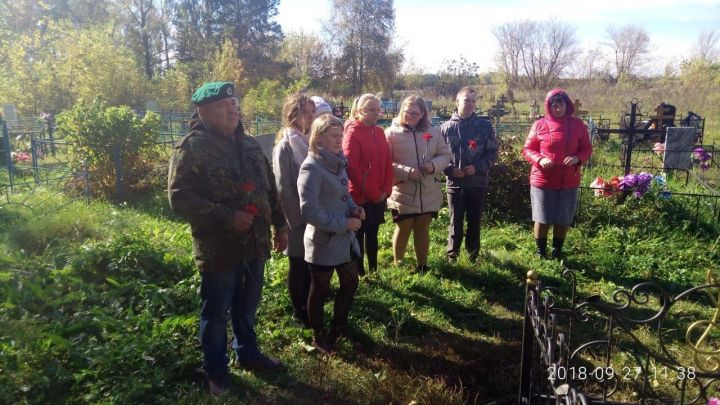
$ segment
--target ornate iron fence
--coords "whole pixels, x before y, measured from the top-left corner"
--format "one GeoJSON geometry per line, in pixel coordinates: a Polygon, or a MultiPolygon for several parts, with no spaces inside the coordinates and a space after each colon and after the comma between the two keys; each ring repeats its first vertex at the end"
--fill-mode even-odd
{"type": "Polygon", "coordinates": [[[521,366],[521,376],[518,404],[626,404],[631,403],[654,404],[706,404],[709,398],[720,394],[720,285],[709,273],[706,284],[688,289],[674,296],[655,283],[644,282],[627,289],[618,289],[606,300],[597,294],[580,300],[577,294],[577,278],[573,271],[565,270],[562,275],[569,285],[563,287],[545,286],[532,271],[528,272],[521,366]]]}

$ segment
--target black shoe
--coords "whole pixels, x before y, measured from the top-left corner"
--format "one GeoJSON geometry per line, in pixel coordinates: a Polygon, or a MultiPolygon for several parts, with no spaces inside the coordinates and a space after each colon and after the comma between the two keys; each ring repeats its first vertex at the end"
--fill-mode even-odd
{"type": "Polygon", "coordinates": [[[277,371],[281,369],[282,364],[279,360],[269,356],[267,356],[259,352],[256,355],[249,359],[243,360],[238,362],[241,368],[247,370],[265,372],[277,371]]]}
{"type": "Polygon", "coordinates": [[[309,329],[310,328],[310,324],[308,316],[306,313],[294,313],[293,315],[293,319],[305,329],[309,329]]]}
{"type": "Polygon", "coordinates": [[[312,340],[312,344],[315,349],[322,354],[329,354],[332,352],[332,348],[328,346],[328,341],[327,336],[323,333],[315,333],[312,340]]]}
{"type": "Polygon", "coordinates": [[[562,249],[564,244],[564,238],[553,238],[552,245],[552,249],[551,254],[553,259],[559,259],[563,257],[562,253],[562,249]]]}
{"type": "Polygon", "coordinates": [[[421,274],[422,274],[426,273],[429,269],[429,268],[427,264],[423,264],[425,265],[417,265],[416,267],[416,271],[421,274]]]}
{"type": "Polygon", "coordinates": [[[535,238],[536,246],[536,250],[535,254],[541,258],[545,259],[546,257],[547,259],[547,238],[537,238],[536,240],[535,238]]]}
{"type": "Polygon", "coordinates": [[[229,390],[231,385],[230,382],[230,378],[228,373],[221,373],[221,374],[210,376],[206,375],[206,383],[209,391],[211,395],[216,396],[221,395],[225,392],[229,390]]]}
{"type": "Polygon", "coordinates": [[[448,254],[447,259],[450,264],[456,264],[458,259],[458,256],[454,255],[449,255],[448,254]]]}

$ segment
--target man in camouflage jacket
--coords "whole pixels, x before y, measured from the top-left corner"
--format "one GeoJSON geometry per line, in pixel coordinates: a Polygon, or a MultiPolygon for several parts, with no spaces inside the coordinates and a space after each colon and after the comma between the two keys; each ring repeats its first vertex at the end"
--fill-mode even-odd
{"type": "Polygon", "coordinates": [[[270,256],[271,245],[278,251],[284,250],[287,243],[286,223],[270,165],[264,155],[258,142],[245,134],[239,118],[237,100],[234,96],[234,85],[229,82],[213,82],[200,86],[191,99],[197,107],[198,117],[191,123],[191,132],[177,143],[170,163],[168,183],[169,198],[172,209],[190,223],[193,239],[193,254],[202,278],[200,292],[202,300],[200,323],[200,339],[203,352],[203,363],[210,391],[216,395],[229,388],[226,324],[226,315],[229,309],[234,338],[233,347],[240,365],[248,369],[278,369],[280,362],[259,352],[254,326],[257,308],[261,297],[265,262],[270,256]]]}

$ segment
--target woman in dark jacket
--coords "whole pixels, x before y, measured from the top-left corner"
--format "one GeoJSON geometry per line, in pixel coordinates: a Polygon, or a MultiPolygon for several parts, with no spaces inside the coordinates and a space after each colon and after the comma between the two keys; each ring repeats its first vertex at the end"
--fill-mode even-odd
{"type": "Polygon", "coordinates": [[[530,175],[532,212],[537,251],[538,256],[546,257],[548,231],[552,226],[553,230],[552,258],[560,257],[566,235],[574,216],[581,177],[581,165],[588,161],[592,153],[592,147],[587,128],[581,120],[573,116],[574,106],[566,92],[560,88],[549,91],[545,101],[545,117],[538,119],[531,129],[522,151],[523,156],[532,164],[530,175]]]}

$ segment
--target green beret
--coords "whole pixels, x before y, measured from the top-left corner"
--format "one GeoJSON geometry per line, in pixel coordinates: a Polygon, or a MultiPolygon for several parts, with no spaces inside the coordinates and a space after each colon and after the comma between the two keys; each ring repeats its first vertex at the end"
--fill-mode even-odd
{"type": "Polygon", "coordinates": [[[235,85],[231,82],[209,82],[204,84],[196,90],[191,99],[195,105],[199,105],[215,101],[234,96],[235,92],[235,85]]]}

